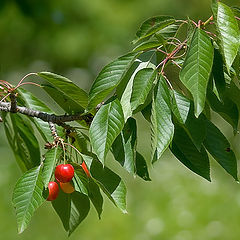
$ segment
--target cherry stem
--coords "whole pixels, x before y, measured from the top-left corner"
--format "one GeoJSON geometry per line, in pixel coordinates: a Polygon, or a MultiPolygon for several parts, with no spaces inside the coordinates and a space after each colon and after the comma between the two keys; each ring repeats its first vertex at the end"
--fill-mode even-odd
{"type": "Polygon", "coordinates": [[[40,87],[42,86],[38,84],[33,82],[23,82],[25,83],[21,83],[17,85],[14,89],[15,90],[19,87],[20,87],[24,85],[31,84],[29,85],[34,85],[38,87],[40,87]]]}
{"type": "Polygon", "coordinates": [[[63,143],[66,145],[70,146],[72,148],[82,157],[82,155],[78,149],[71,144],[67,143],[63,143]]]}
{"type": "Polygon", "coordinates": [[[212,20],[213,22],[213,15],[211,16],[204,22],[203,23],[204,27],[205,26],[211,22],[212,20]]]}
{"type": "Polygon", "coordinates": [[[171,60],[172,62],[173,63],[179,68],[181,69],[182,67],[177,63],[173,60],[171,60]]]}
{"type": "Polygon", "coordinates": [[[64,164],[66,164],[66,153],[64,144],[65,144],[63,140],[61,138],[60,141],[61,142],[64,154],[64,164]]]}
{"type": "Polygon", "coordinates": [[[4,97],[0,100],[0,103],[6,99],[11,93],[12,92],[9,93],[4,97]]]}
{"type": "Polygon", "coordinates": [[[18,86],[21,85],[22,82],[28,77],[33,75],[38,76],[37,73],[29,73],[23,77],[19,82],[16,87],[16,88],[20,87],[18,86]]]}
{"type": "Polygon", "coordinates": [[[235,17],[236,19],[240,21],[240,18],[236,16],[235,17]]]}
{"type": "Polygon", "coordinates": [[[173,89],[174,91],[172,84],[171,83],[165,75],[163,72],[162,75],[168,84],[172,91],[173,89]]]}

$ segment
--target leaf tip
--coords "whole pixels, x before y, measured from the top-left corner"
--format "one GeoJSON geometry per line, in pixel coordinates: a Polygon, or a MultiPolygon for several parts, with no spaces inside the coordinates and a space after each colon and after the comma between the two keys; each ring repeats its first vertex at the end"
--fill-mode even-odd
{"type": "Polygon", "coordinates": [[[26,228],[26,227],[22,225],[18,227],[18,234],[21,234],[26,228]]]}
{"type": "Polygon", "coordinates": [[[122,213],[124,214],[128,214],[128,211],[125,209],[121,209],[122,213]]]}

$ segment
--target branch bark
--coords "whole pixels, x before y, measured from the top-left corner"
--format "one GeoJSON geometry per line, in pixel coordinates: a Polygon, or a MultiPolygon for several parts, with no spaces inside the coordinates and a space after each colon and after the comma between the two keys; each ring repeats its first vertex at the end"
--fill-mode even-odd
{"type": "Polygon", "coordinates": [[[12,111],[12,104],[8,102],[0,102],[0,111],[16,113],[16,112],[19,113],[26,115],[30,117],[35,117],[40,119],[46,122],[49,122],[54,123],[60,126],[63,126],[65,122],[69,122],[77,120],[81,120],[85,121],[89,127],[92,121],[93,117],[93,115],[92,114],[88,114],[84,115],[80,114],[70,115],[60,115],[50,114],[43,112],[31,109],[25,107],[17,106],[16,104],[14,111],[12,111]]]}

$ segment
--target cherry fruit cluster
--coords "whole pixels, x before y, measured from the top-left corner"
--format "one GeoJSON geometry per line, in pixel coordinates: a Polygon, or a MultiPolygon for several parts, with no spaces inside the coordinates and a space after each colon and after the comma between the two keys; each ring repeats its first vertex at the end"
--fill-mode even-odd
{"type": "MultiPolygon", "coordinates": [[[[47,199],[48,201],[52,201],[56,199],[58,197],[59,189],[58,183],[60,186],[61,190],[65,193],[69,194],[75,191],[75,190],[71,182],[72,179],[74,175],[74,169],[72,165],[70,164],[59,164],[61,165],[57,165],[55,169],[55,178],[57,181],[58,182],[53,181],[49,182],[48,186],[49,194],[47,199]]],[[[81,165],[87,176],[90,177],[90,173],[84,161],[81,165]]]]}

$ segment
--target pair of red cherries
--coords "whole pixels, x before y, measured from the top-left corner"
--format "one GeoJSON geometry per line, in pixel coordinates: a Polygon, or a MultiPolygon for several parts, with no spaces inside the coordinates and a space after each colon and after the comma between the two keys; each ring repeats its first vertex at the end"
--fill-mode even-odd
{"type": "MultiPolygon", "coordinates": [[[[62,182],[63,184],[67,183],[70,184],[69,182],[71,181],[74,175],[74,169],[72,165],[70,164],[61,164],[57,166],[55,170],[55,177],[58,182],[59,182],[61,189],[62,187],[62,182]]],[[[59,188],[57,183],[53,181],[51,183],[50,181],[48,185],[49,195],[47,199],[48,201],[52,201],[56,199],[58,195],[59,191],[59,188]]],[[[64,192],[64,189],[63,190],[64,192]]]]}
{"type": "MultiPolygon", "coordinates": [[[[56,179],[59,183],[62,190],[66,193],[70,193],[74,192],[74,188],[70,182],[72,179],[74,175],[74,169],[72,165],[70,164],[61,164],[57,166],[55,170],[55,177],[56,179]]],[[[57,183],[52,181],[48,185],[49,195],[47,199],[48,201],[52,201],[56,199],[58,195],[59,192],[59,188],[57,183]]],[[[84,161],[81,165],[87,176],[90,177],[90,174],[86,165],[84,161]]]]}

